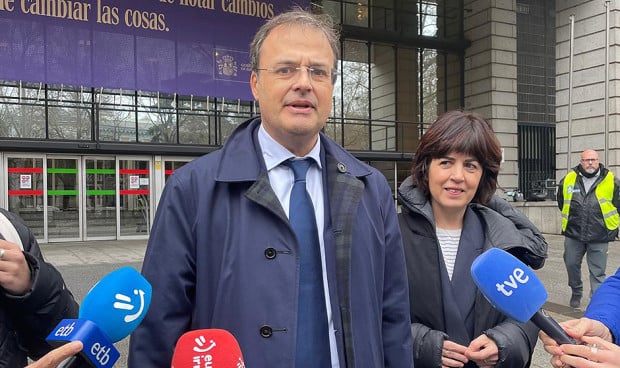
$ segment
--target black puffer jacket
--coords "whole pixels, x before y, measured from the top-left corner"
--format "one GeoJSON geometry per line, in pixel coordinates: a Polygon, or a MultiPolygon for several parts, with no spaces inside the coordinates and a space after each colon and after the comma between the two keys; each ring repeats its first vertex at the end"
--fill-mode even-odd
{"type": "MultiPolygon", "coordinates": [[[[444,340],[448,338],[443,312],[442,287],[440,261],[441,253],[435,229],[435,222],[430,204],[421,191],[411,186],[411,182],[408,178],[399,188],[399,198],[402,209],[399,218],[407,263],[414,352],[414,362],[416,367],[441,367],[441,352],[444,340]]],[[[547,255],[547,243],[533,224],[520,212],[503,199],[495,197],[487,207],[470,203],[470,207],[478,216],[483,224],[485,244],[482,249],[488,249],[493,246],[507,250],[535,269],[542,267],[547,255]]],[[[484,333],[496,343],[499,349],[499,361],[496,367],[509,368],[521,368],[529,366],[531,357],[537,340],[538,329],[531,323],[524,324],[508,318],[492,307],[480,292],[476,291],[474,306],[474,338],[484,333]]],[[[472,361],[466,367],[475,366],[472,361]]]]}
{"type": "Polygon", "coordinates": [[[0,212],[12,223],[20,237],[30,269],[33,282],[31,291],[22,296],[15,296],[8,294],[0,287],[0,368],[17,368],[24,367],[27,363],[27,357],[37,359],[53,348],[44,339],[50,332],[63,318],[78,318],[78,305],[70,291],[66,288],[62,276],[52,265],[45,262],[43,258],[38,244],[34,236],[27,226],[15,215],[5,210],[0,208],[0,212]]]}

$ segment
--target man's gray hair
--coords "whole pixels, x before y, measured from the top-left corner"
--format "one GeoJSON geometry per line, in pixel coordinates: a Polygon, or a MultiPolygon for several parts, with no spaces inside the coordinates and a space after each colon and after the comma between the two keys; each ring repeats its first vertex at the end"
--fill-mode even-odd
{"type": "Polygon", "coordinates": [[[332,18],[326,14],[314,14],[299,7],[295,7],[290,11],[280,14],[269,20],[259,28],[250,45],[250,58],[252,70],[257,71],[259,64],[260,52],[264,41],[271,31],[277,27],[283,25],[294,25],[317,29],[323,32],[327,39],[332,49],[334,56],[334,69],[337,70],[337,62],[340,53],[339,44],[339,33],[335,27],[332,18]]]}

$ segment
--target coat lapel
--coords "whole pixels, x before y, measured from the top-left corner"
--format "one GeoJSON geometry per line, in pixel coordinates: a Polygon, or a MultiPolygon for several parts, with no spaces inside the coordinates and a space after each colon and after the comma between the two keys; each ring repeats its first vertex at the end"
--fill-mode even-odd
{"type": "Polygon", "coordinates": [[[269,181],[268,176],[266,171],[263,171],[256,180],[250,187],[245,194],[246,198],[268,209],[286,223],[288,223],[288,219],[280,202],[272,188],[269,181]]]}

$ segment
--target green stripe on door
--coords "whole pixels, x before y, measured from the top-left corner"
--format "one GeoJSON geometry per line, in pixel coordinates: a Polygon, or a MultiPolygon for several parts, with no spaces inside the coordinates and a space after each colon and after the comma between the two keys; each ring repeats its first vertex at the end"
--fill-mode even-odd
{"type": "Polygon", "coordinates": [[[87,169],[86,172],[88,174],[116,174],[116,170],[114,169],[87,169]]]}
{"type": "Polygon", "coordinates": [[[47,171],[49,173],[69,174],[77,174],[78,170],[77,169],[69,168],[48,168],[47,171]]]}
{"type": "Polygon", "coordinates": [[[47,193],[48,195],[53,196],[75,196],[79,193],[78,192],[77,190],[48,190],[47,193]]]}
{"type": "Polygon", "coordinates": [[[113,190],[87,190],[86,193],[87,196],[92,195],[115,195],[117,191],[113,190]]]}

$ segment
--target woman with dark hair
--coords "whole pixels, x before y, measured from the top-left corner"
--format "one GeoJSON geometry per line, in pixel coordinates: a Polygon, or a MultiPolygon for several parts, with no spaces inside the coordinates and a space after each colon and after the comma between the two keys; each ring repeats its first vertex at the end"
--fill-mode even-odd
{"type": "Polygon", "coordinates": [[[493,307],[476,288],[470,273],[470,266],[476,257],[491,247],[498,247],[510,252],[535,269],[542,267],[547,254],[547,244],[539,231],[526,217],[504,200],[495,196],[502,154],[499,142],[486,120],[475,112],[452,111],[441,115],[423,136],[414,159],[412,174],[400,187],[398,193],[402,211],[399,216],[407,263],[415,365],[421,367],[509,367],[520,368],[529,366],[539,330],[530,322],[524,324],[507,318],[493,307]]]}

